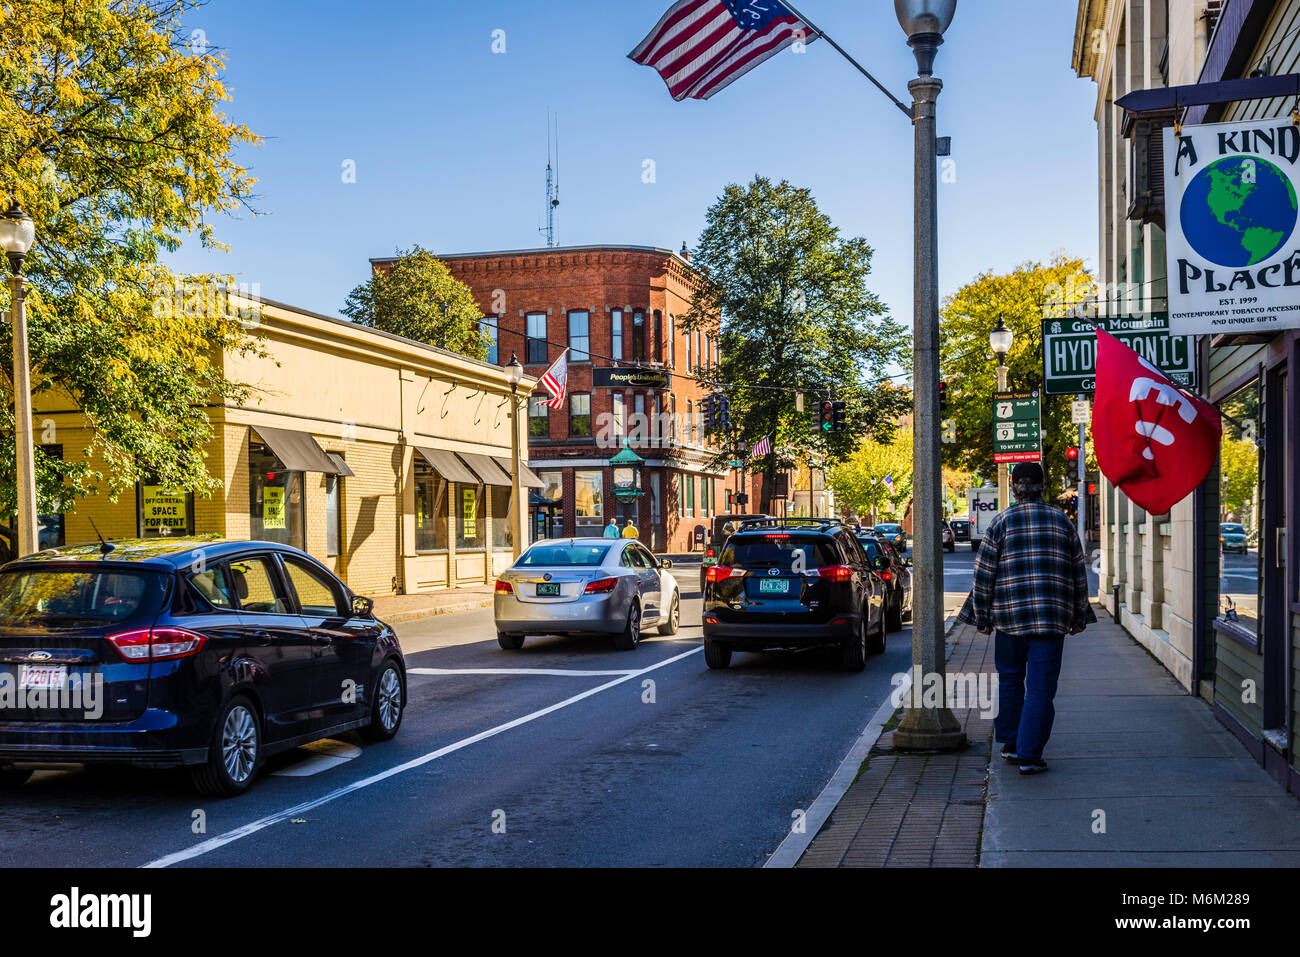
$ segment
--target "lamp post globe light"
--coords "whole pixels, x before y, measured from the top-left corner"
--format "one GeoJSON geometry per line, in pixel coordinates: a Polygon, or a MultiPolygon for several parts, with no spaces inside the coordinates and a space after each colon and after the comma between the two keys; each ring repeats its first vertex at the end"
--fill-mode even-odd
{"type": "Polygon", "coordinates": [[[512,456],[511,461],[511,475],[512,489],[511,498],[513,513],[510,519],[513,559],[517,561],[521,554],[524,531],[523,515],[529,514],[523,504],[524,489],[521,483],[518,401],[517,390],[525,369],[518,359],[516,354],[512,352],[510,361],[506,367],[511,385],[511,391],[509,424],[511,433],[512,456]]]}
{"type": "MultiPolygon", "coordinates": [[[[991,332],[989,338],[991,348],[997,361],[996,382],[998,392],[1005,392],[1008,388],[1008,369],[1006,365],[1006,359],[1014,342],[1014,333],[1006,326],[1003,318],[999,317],[998,325],[991,332]]],[[[998,492],[999,509],[1004,509],[1009,506],[1009,473],[1006,463],[998,463],[998,492]]]]}
{"type": "Polygon", "coordinates": [[[35,478],[30,377],[24,281],[20,270],[35,237],[34,223],[15,200],[0,219],[0,248],[5,252],[11,267],[10,284],[13,345],[13,373],[15,429],[16,487],[16,527],[15,558],[37,552],[39,539],[35,478]]]}
{"type": "MultiPolygon", "coordinates": [[[[945,639],[943,631],[943,587],[937,245],[937,177],[936,102],[943,83],[931,75],[936,53],[955,12],[956,0],[895,0],[895,12],[917,59],[918,77],[910,81],[915,153],[914,182],[914,265],[913,374],[914,378],[913,595],[913,675],[923,683],[945,687],[945,639]]],[[[912,698],[893,737],[894,746],[902,750],[950,750],[964,745],[966,735],[945,701],[934,707],[931,695],[922,696],[922,687],[912,687],[912,698]]]]}

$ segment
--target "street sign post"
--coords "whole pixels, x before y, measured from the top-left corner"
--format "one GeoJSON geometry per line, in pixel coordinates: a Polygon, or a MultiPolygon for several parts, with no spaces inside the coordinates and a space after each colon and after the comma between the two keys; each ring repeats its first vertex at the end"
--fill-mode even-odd
{"type": "Polygon", "coordinates": [[[1090,319],[1070,318],[1045,319],[1043,323],[1044,392],[1048,395],[1089,394],[1095,392],[1096,358],[1096,326],[1112,334],[1179,385],[1194,389],[1196,355],[1193,337],[1170,335],[1167,312],[1156,312],[1136,315],[1090,319]]]}
{"type": "Polygon", "coordinates": [[[996,464],[1018,462],[1037,461],[1041,460],[1041,404],[1039,390],[1018,392],[998,392],[994,394],[994,425],[993,457],[996,464]]]}

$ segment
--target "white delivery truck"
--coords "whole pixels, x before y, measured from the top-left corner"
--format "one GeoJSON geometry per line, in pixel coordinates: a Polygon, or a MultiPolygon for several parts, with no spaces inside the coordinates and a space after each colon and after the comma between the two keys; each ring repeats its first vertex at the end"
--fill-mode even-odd
{"type": "Polygon", "coordinates": [[[985,531],[998,513],[998,489],[993,487],[968,488],[967,498],[970,527],[970,543],[972,551],[978,550],[985,531]]]}

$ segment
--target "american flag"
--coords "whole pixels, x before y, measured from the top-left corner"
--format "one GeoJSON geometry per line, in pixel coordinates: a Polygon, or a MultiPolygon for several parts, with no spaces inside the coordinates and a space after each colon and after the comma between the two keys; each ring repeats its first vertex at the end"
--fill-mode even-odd
{"type": "Polygon", "coordinates": [[[892,473],[886,475],[882,482],[892,496],[896,494],[894,482],[892,478],[892,473]]]}
{"type": "Polygon", "coordinates": [[[568,351],[567,347],[541,378],[540,384],[552,397],[545,403],[549,408],[558,410],[563,408],[567,387],[567,355],[568,351]]]}
{"type": "Polygon", "coordinates": [[[629,57],[639,64],[651,67],[661,75],[674,99],[707,99],[750,70],[795,42],[809,43],[819,35],[779,0],[678,0],[629,57]]]}
{"type": "Polygon", "coordinates": [[[765,456],[771,452],[771,436],[765,436],[751,448],[749,455],[751,459],[765,456]]]}

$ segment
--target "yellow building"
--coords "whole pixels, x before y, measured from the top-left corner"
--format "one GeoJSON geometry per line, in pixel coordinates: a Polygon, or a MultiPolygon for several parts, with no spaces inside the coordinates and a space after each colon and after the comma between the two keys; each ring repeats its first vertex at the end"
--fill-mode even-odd
{"type": "MultiPolygon", "coordinates": [[[[42,518],[42,545],[95,541],[94,525],[105,538],[213,533],[224,538],[282,541],[304,549],[330,567],[358,593],[377,596],[486,584],[513,561],[515,543],[525,542],[527,509],[513,506],[541,481],[522,464],[512,485],[512,425],[525,463],[527,454],[526,418],[518,412],[537,381],[524,376],[513,392],[509,370],[345,321],[262,299],[230,295],[230,308],[247,309],[263,354],[226,352],[221,358],[227,378],[254,387],[245,404],[208,407],[214,433],[207,449],[208,469],[223,485],[210,497],[173,493],[143,481],[114,503],[105,496],[87,497],[66,515],[42,518]]],[[[48,454],[80,458],[93,440],[80,412],[53,392],[38,397],[35,413],[36,435],[48,454]]]]}

